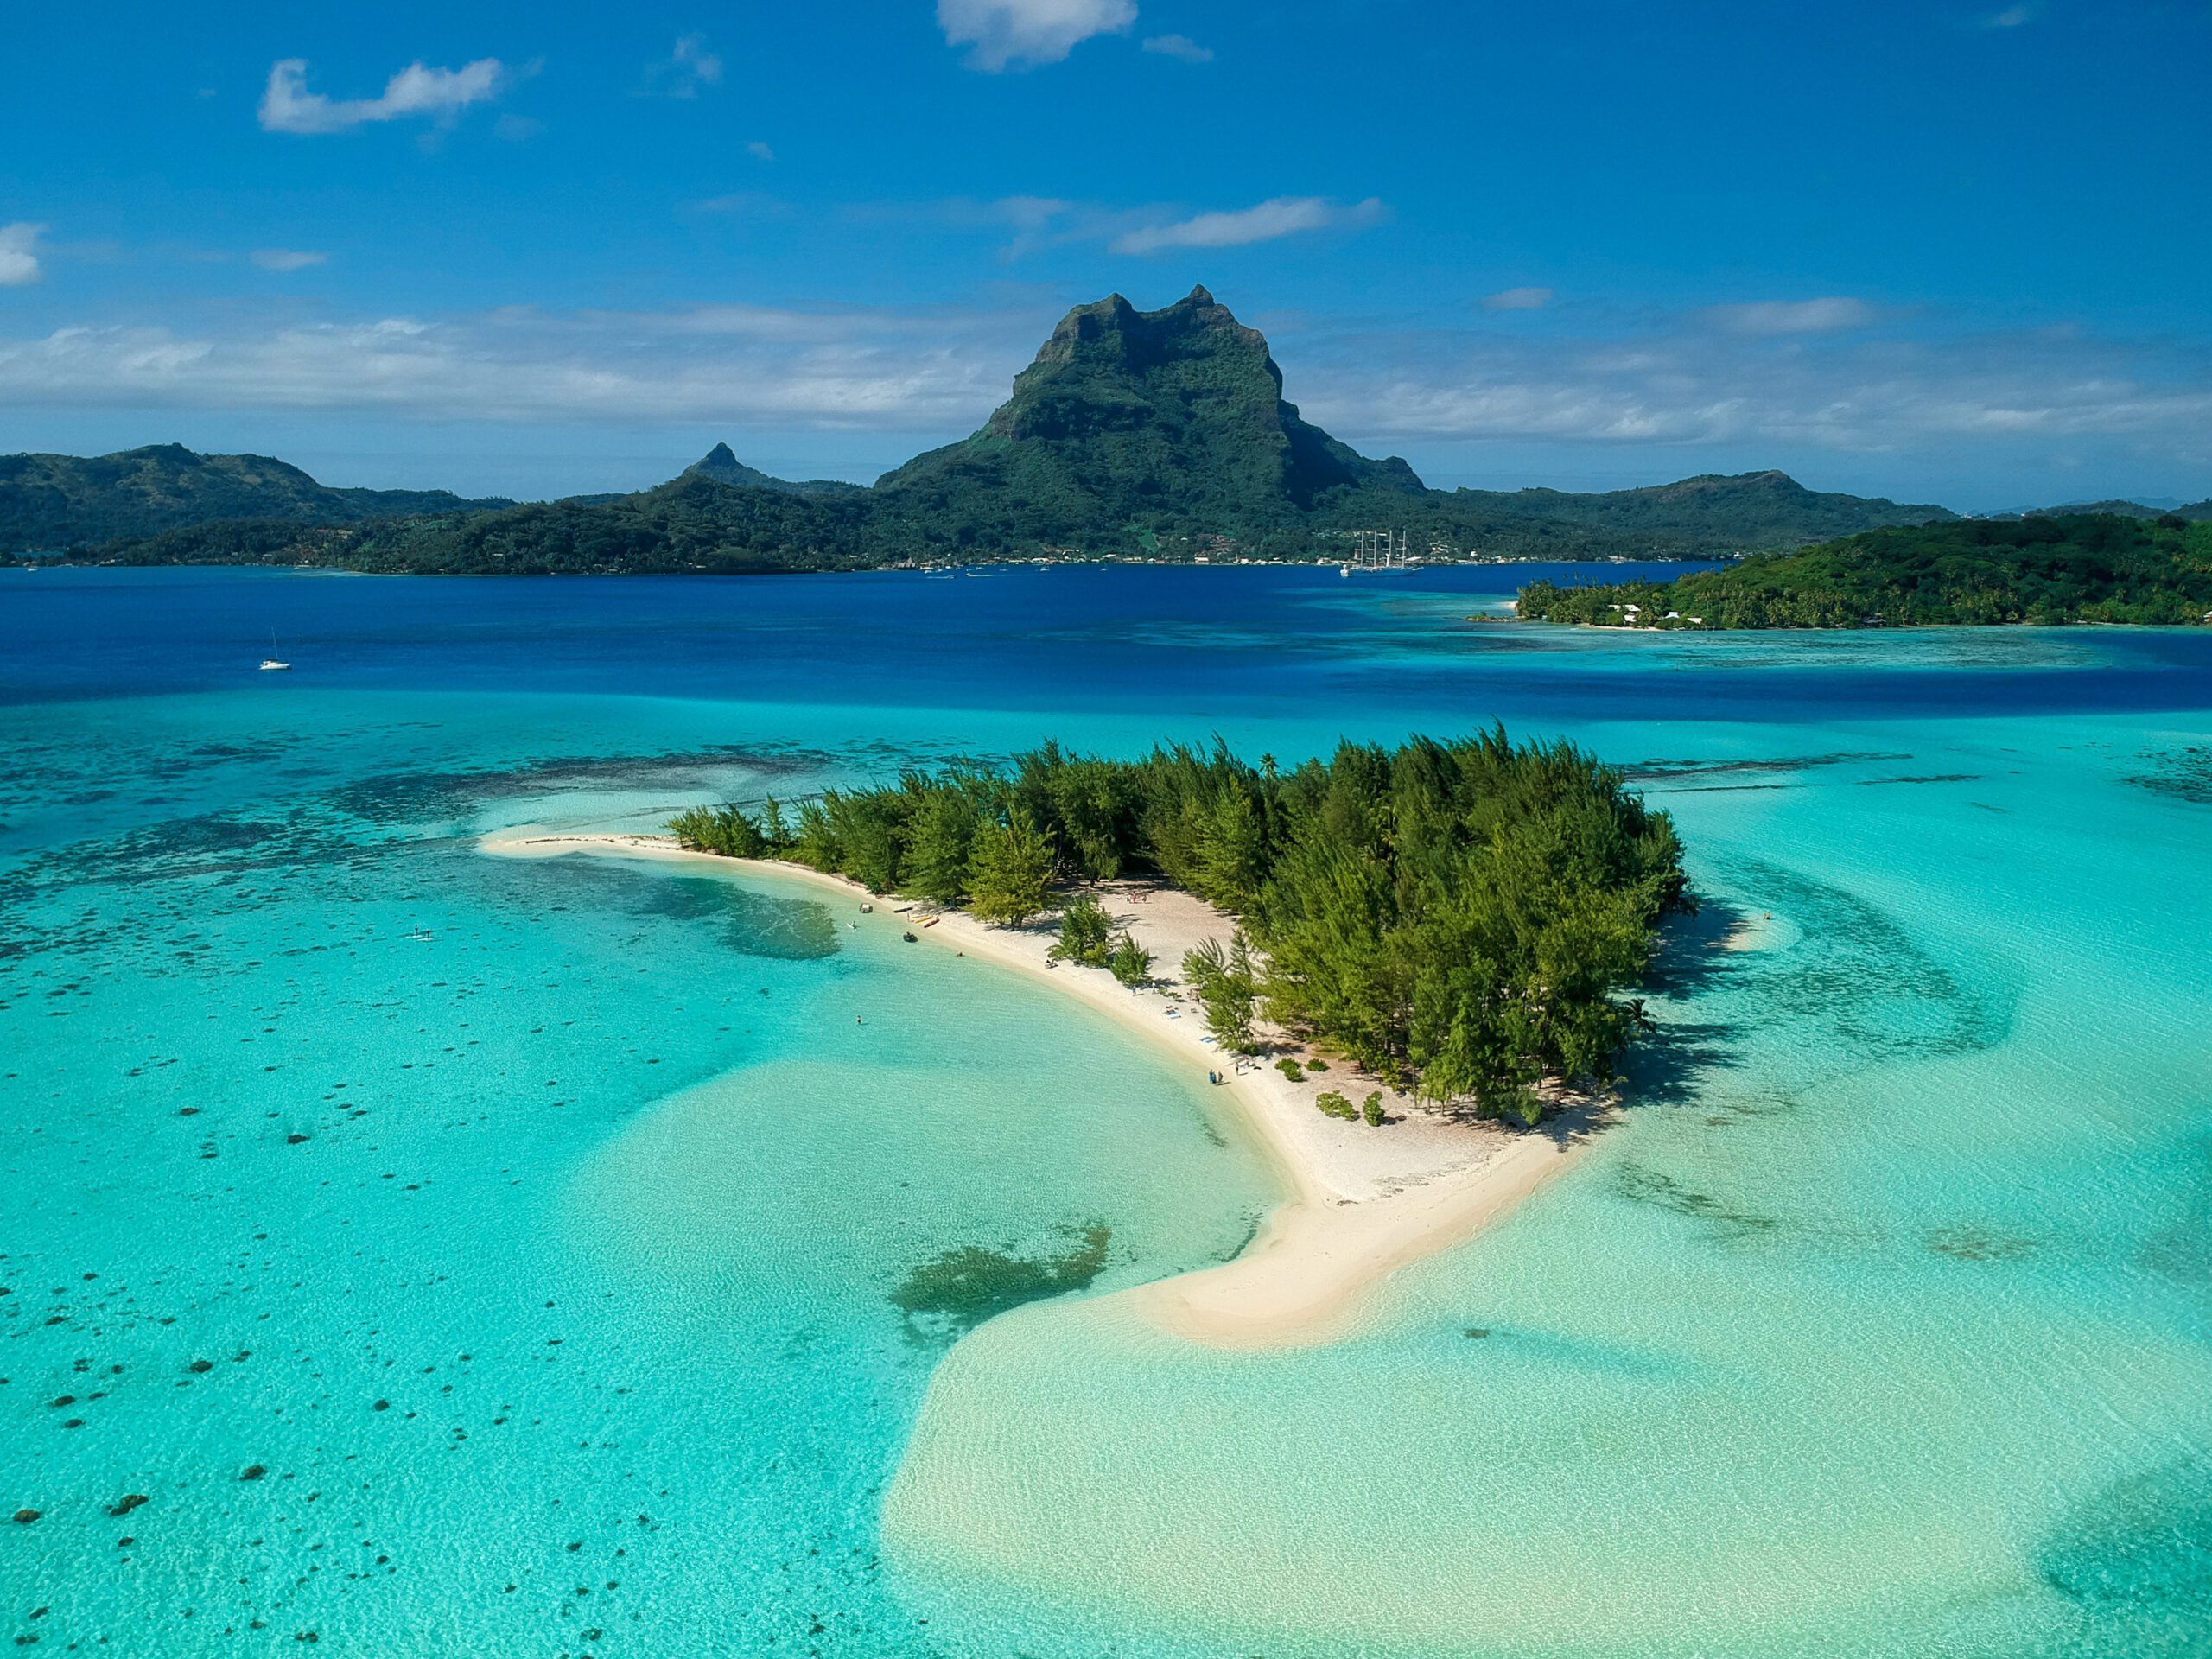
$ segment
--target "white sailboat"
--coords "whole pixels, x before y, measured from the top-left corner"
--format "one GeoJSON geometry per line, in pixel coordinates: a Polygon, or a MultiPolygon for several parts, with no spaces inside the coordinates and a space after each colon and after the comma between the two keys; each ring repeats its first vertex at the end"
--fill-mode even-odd
{"type": "Polygon", "coordinates": [[[276,637],[272,631],[270,655],[261,661],[258,666],[261,671],[288,671],[292,667],[289,661],[281,659],[276,655],[277,650],[276,637]]]}

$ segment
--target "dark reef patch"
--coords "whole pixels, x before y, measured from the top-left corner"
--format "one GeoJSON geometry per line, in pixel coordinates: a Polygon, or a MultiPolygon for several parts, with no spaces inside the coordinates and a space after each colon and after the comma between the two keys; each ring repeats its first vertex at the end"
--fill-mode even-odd
{"type": "Polygon", "coordinates": [[[2198,1655],[2212,1650],[2212,1461],[2193,1458],[2175,1461],[2109,1487],[2069,1513],[2037,1551],[2037,1567],[2044,1582],[2088,1615],[2096,1635],[2081,1650],[2135,1656],[2198,1655]]]}
{"type": "Polygon", "coordinates": [[[1777,1217],[1733,1204],[1639,1164],[1624,1164],[1613,1178],[1616,1190],[1631,1201],[1653,1205],[1691,1218],[1711,1223],[1724,1229],[1747,1236],[1767,1233],[1781,1226],[1777,1217]]]}
{"type": "Polygon", "coordinates": [[[1738,971],[1756,989],[1764,1018],[1800,1018],[1842,1039],[1834,1047],[1861,1063],[1981,1052],[2002,1043],[2011,1032],[2014,999],[1976,994],[1875,906],[1844,889],[1763,861],[1746,860],[1738,868],[1738,880],[1801,926],[1804,944],[1784,953],[1752,952],[1738,971]]]}
{"type": "Polygon", "coordinates": [[[2144,756],[2149,769],[2131,777],[2128,781],[2142,788],[2193,804],[2212,805],[2212,746],[2192,746],[2183,748],[2144,756]]]}
{"type": "Polygon", "coordinates": [[[1113,1231],[1108,1224],[1094,1222],[1079,1230],[1070,1229],[1071,1247],[1057,1254],[1025,1256],[976,1244],[957,1247],[913,1267],[888,1297],[918,1333],[931,1336],[956,1335],[1024,1303],[1088,1288],[1106,1264],[1113,1231]]]}
{"type": "Polygon", "coordinates": [[[2037,1247],[2034,1239],[1999,1232],[1971,1224],[1956,1224],[1931,1230],[1925,1239],[1929,1250],[1966,1262],[1991,1263],[2015,1261],[2031,1255],[2037,1247]]]}
{"type": "Polygon", "coordinates": [[[1899,762],[1913,759],[1910,754],[1888,752],[1838,752],[1821,755],[1720,760],[1687,759],[1651,759],[1624,768],[1624,775],[1632,782],[1663,781],[1681,778],[1708,778],[1751,773],[1792,773],[1844,765],[1899,762]]]}

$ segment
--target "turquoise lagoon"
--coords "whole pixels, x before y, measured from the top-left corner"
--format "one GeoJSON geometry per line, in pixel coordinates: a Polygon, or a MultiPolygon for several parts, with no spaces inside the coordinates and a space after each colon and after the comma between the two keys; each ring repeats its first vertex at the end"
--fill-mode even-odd
{"type": "Polygon", "coordinates": [[[235,573],[9,573],[0,618],[0,1623],[41,1651],[449,1653],[946,1655],[2186,1655],[2212,1643],[2212,636],[2104,630],[1729,639],[1466,626],[1525,571],[1062,570],[766,582],[439,582],[235,573]],[[504,826],[649,827],[682,802],[782,793],[1053,736],[1106,749],[1212,734],[1290,760],[1352,736],[1460,730],[1493,717],[1596,747],[1678,817],[1707,908],[1669,942],[1627,1120],[1507,1224],[1384,1286],[1356,1338],[1265,1355],[1214,1353],[1147,1331],[1112,1291],[1236,1253],[1274,1194],[1255,1149],[1185,1069],[1044,988],[934,949],[791,882],[738,882],[623,859],[493,860],[474,841],[504,826]],[[272,631],[296,670],[254,674],[272,631]]]}

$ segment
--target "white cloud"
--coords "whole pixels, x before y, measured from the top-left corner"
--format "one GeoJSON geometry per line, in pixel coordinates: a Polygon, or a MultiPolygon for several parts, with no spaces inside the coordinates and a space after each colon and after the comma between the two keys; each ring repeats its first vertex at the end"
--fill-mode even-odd
{"type": "Polygon", "coordinates": [[[720,85],[724,74],[723,60],[707,48],[703,35],[691,34],[678,37],[668,59],[650,67],[647,72],[647,90],[669,98],[687,99],[695,98],[702,87],[720,85]]]}
{"type": "Polygon", "coordinates": [[[327,263],[327,254],[321,252],[270,248],[256,250],[251,255],[252,262],[263,270],[276,272],[291,272],[327,263]]]}
{"type": "Polygon", "coordinates": [[[25,286],[41,281],[42,271],[37,251],[37,242],[48,227],[44,224],[24,221],[0,226],[0,286],[25,286]]]}
{"type": "Polygon", "coordinates": [[[1495,312],[1540,309],[1549,304],[1554,296],[1553,289],[1539,286],[1522,286],[1507,289],[1487,296],[1480,302],[1484,309],[1495,312]]]}
{"type": "Polygon", "coordinates": [[[1138,16],[1134,0],[938,0],[937,18],[950,45],[971,47],[968,65],[987,73],[998,73],[1012,66],[1063,61],[1076,45],[1097,35],[1126,32],[1138,16]]]}
{"type": "Polygon", "coordinates": [[[329,134],[413,116],[428,116],[448,124],[471,105],[496,98],[512,82],[512,72],[497,59],[486,58],[456,69],[427,67],[418,60],[391,77],[381,95],[373,99],[334,100],[306,89],[307,60],[301,59],[283,60],[273,64],[259,108],[260,124],[265,130],[300,135],[329,134]]]}
{"type": "Polygon", "coordinates": [[[1212,50],[1180,34],[1169,34],[1142,40],[1141,49],[1146,53],[1171,57],[1187,63],[1198,64],[1211,61],[1216,54],[1212,50]]]}
{"type": "Polygon", "coordinates": [[[1981,27],[1987,29],[2007,29],[2021,27],[2035,19],[2042,7],[2033,0],[2026,0],[2026,3],[2015,4],[1982,18],[1981,27]]]}
{"type": "Polygon", "coordinates": [[[1319,197],[1277,197],[1243,210],[1205,213],[1179,221],[1144,226],[1122,233],[1110,245],[1112,252],[1146,255],[1166,249],[1240,246],[1334,226],[1370,224],[1382,217],[1382,205],[1374,197],[1347,207],[1319,197]]]}
{"type": "Polygon", "coordinates": [[[1702,315],[1713,324],[1731,332],[1757,335],[1777,335],[1827,333],[1865,327],[1876,320],[1875,309],[1863,300],[1845,296],[1828,296],[1796,302],[1766,302],[1712,307],[1702,315]]]}
{"type": "Polygon", "coordinates": [[[67,327],[39,338],[0,339],[0,408],[246,409],[270,411],[335,410],[432,423],[458,419],[528,425],[598,418],[646,426],[715,423],[810,429],[963,431],[981,423],[1049,326],[1030,312],[887,312],[852,308],[806,310],[732,303],[648,313],[545,313],[523,307],[435,320],[403,317],[346,323],[264,326],[230,322],[194,331],[141,327],[67,327]]]}
{"type": "Polygon", "coordinates": [[[1307,336],[1287,393],[1310,417],[1370,454],[1396,444],[1448,442],[1543,442],[1635,447],[1726,446],[1752,457],[1806,453],[1983,455],[2047,453],[2033,447],[2083,441],[2155,458],[2150,464],[2176,470],[2212,418],[2212,348],[2023,334],[1968,334],[1908,340],[1715,334],[1694,315],[1630,338],[1566,339],[1451,330],[1395,334],[1361,330],[1307,336]]]}
{"type": "Polygon", "coordinates": [[[746,152],[755,159],[763,162],[772,162],[775,158],[773,150],[766,142],[757,140],[748,143],[745,147],[746,152]]]}

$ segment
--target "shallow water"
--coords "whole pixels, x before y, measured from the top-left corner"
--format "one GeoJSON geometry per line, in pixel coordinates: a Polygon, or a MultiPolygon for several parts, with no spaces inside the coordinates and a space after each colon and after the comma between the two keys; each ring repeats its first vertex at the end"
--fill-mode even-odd
{"type": "Polygon", "coordinates": [[[44,1643],[173,1655],[320,1638],[341,1650],[927,1654],[2190,1654],[2212,1633],[2212,636],[2098,630],[1728,639],[1464,625],[1523,571],[1460,570],[1345,582],[1329,570],[1069,570],[768,582],[434,582],[234,573],[39,573],[0,590],[0,1509],[44,1512],[0,1531],[0,1619],[44,1643]],[[491,860],[472,836],[510,823],[651,827],[676,803],[785,792],[1047,736],[1114,749],[1212,734],[1289,760],[1351,735],[1460,730],[1493,717],[1595,745],[1678,816],[1708,908],[1670,943],[1630,1120],[1503,1227],[1393,1281],[1358,1339],[1281,1355],[1213,1354],[1146,1332],[1110,1292],[1237,1249],[1272,1192],[1251,1149],[1178,1066],[1046,992],[785,883],[736,883],[620,859],[491,860]],[[252,673],[274,631],[294,673],[252,673]]]}

